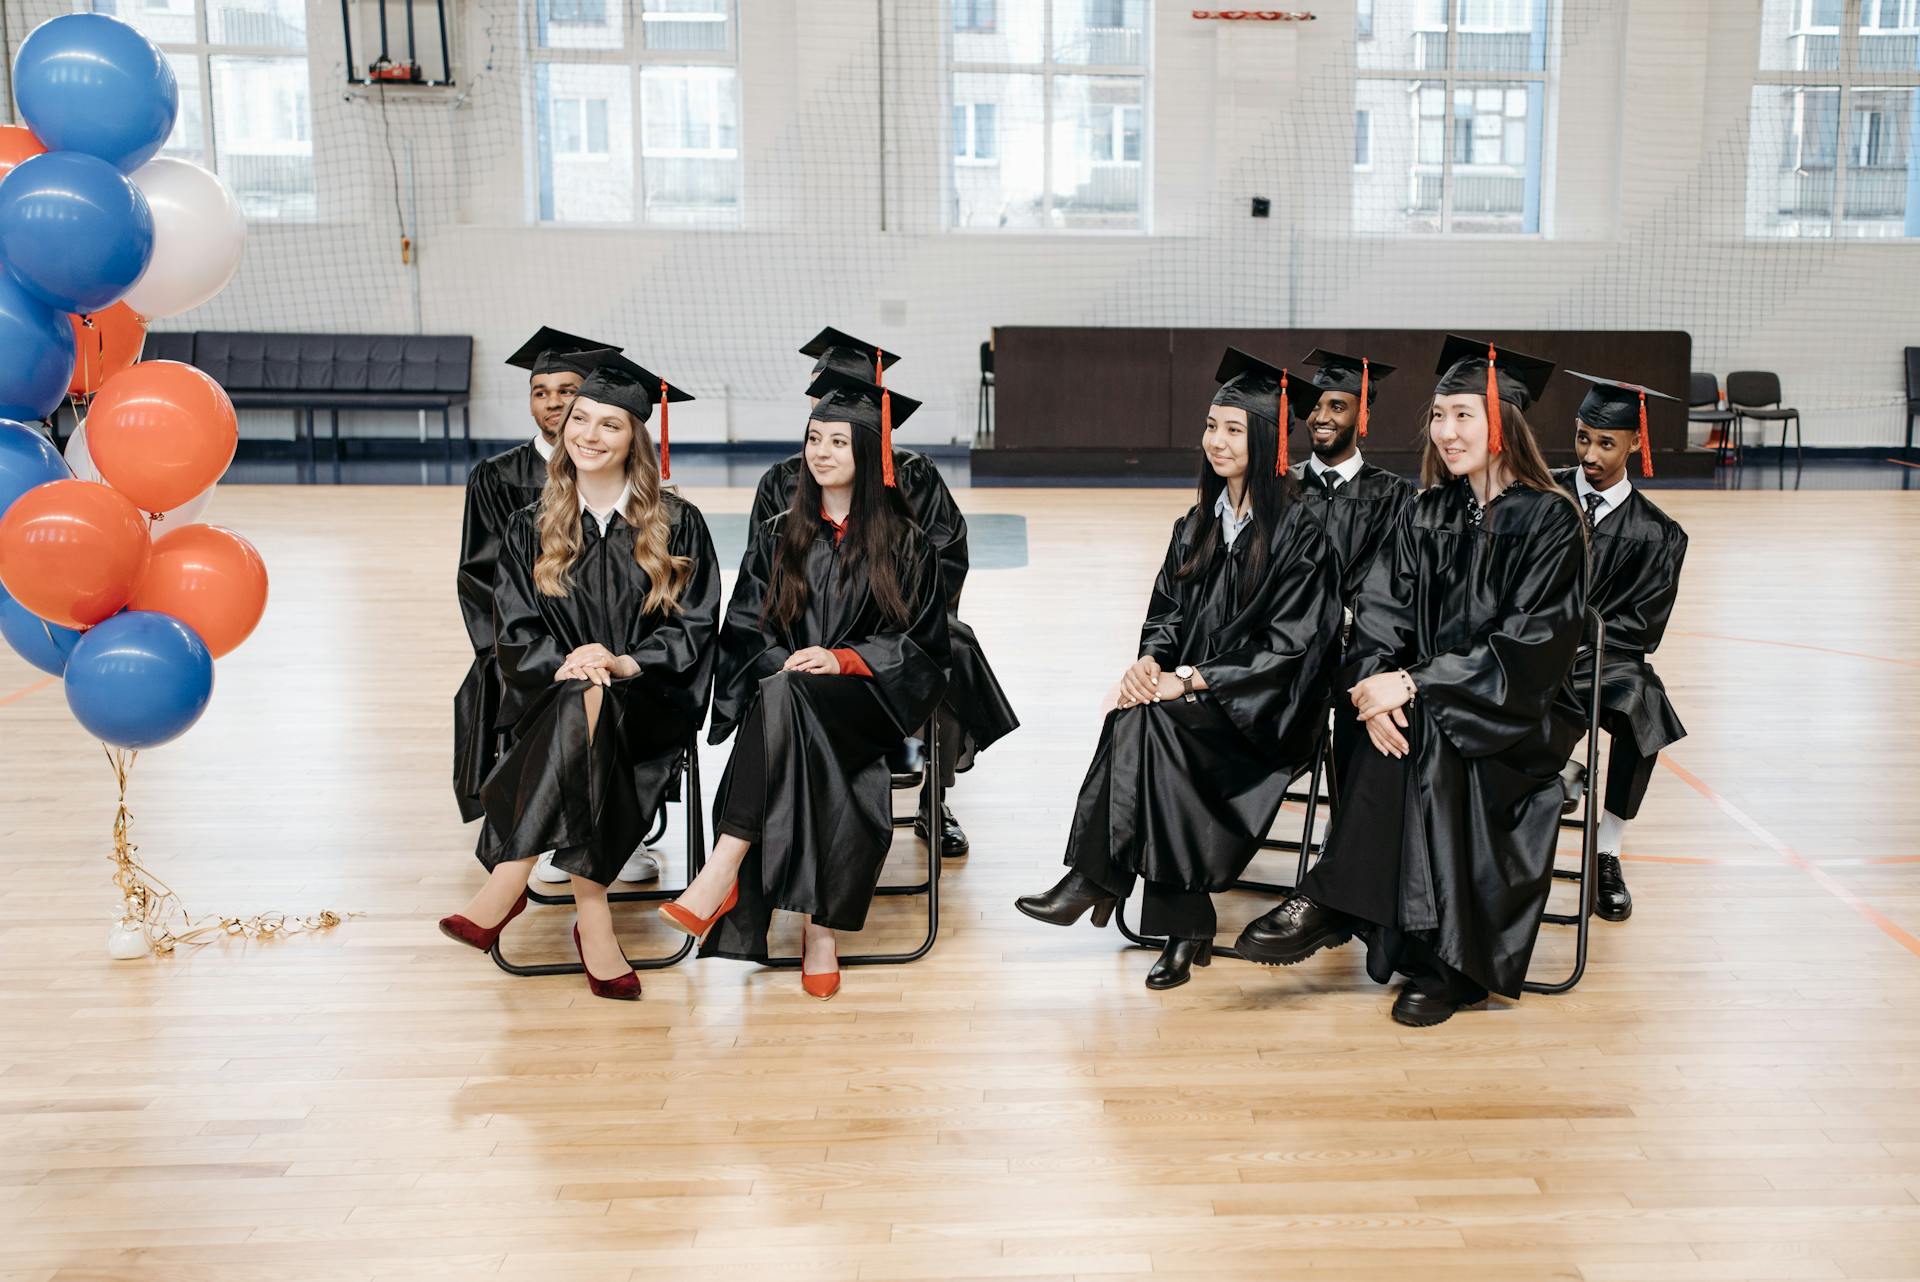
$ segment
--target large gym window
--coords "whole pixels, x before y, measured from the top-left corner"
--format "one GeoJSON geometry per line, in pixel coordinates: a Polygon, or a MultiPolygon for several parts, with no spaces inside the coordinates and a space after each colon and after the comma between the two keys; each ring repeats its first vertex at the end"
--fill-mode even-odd
{"type": "Polygon", "coordinates": [[[139,29],[161,48],[178,77],[181,105],[174,129],[161,154],[187,160],[218,171],[250,219],[313,219],[316,214],[305,3],[296,0],[93,0],[92,10],[120,18],[139,29]]]}
{"type": "Polygon", "coordinates": [[[1362,7],[1357,45],[1356,114],[1365,123],[1364,164],[1357,162],[1352,188],[1353,230],[1371,234],[1540,234],[1552,9],[1549,0],[1413,0],[1404,4],[1362,7]]]}
{"type": "Polygon", "coordinates": [[[1145,230],[1147,210],[1149,29],[1147,0],[1041,0],[1016,6],[952,0],[950,103],[950,226],[969,229],[1042,230],[1145,230]]]}
{"type": "Polygon", "coordinates": [[[1746,211],[1747,234],[1757,237],[1826,238],[1892,238],[1920,236],[1920,201],[1911,191],[1910,160],[1920,136],[1920,0],[1765,0],[1760,61],[1751,101],[1746,211]]]}
{"type": "Polygon", "coordinates": [[[537,217],[544,222],[730,225],[739,221],[740,164],[736,40],[732,0],[540,0],[535,6],[533,125],[538,160],[537,217]]]}

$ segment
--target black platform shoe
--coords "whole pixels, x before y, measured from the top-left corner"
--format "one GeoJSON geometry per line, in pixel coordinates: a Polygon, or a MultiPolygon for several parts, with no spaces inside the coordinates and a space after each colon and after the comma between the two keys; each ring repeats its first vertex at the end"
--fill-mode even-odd
{"type": "Polygon", "coordinates": [[[1601,852],[1598,857],[1595,914],[1606,921],[1619,922],[1627,920],[1632,914],[1632,898],[1625,884],[1619,857],[1614,853],[1601,852]]]}
{"type": "MultiPolygon", "coordinates": [[[[959,825],[950,808],[943,803],[941,809],[942,857],[953,858],[969,854],[970,845],[966,833],[959,825]]],[[[928,811],[924,808],[917,814],[914,824],[914,832],[923,840],[931,841],[928,811]]]]}
{"type": "Polygon", "coordinates": [[[1017,898],[1015,906],[1019,911],[1037,920],[1060,926],[1073,925],[1087,910],[1092,909],[1091,923],[1098,928],[1106,926],[1117,905],[1117,898],[1076,871],[1071,871],[1045,894],[1017,898]]]}
{"type": "Polygon", "coordinates": [[[1422,990],[1412,982],[1408,982],[1401,989],[1392,1007],[1391,1016],[1396,1023],[1411,1027],[1430,1027],[1446,1021],[1461,1007],[1472,1003],[1454,1000],[1451,996],[1433,994],[1422,990]]]}
{"type": "Polygon", "coordinates": [[[1265,965],[1292,965],[1307,958],[1321,949],[1341,945],[1353,937],[1351,921],[1343,915],[1319,905],[1296,893],[1280,906],[1249,923],[1238,937],[1234,949],[1244,959],[1265,965]]]}
{"type": "Polygon", "coordinates": [[[1170,937],[1157,960],[1146,976],[1145,986],[1152,990],[1163,990],[1177,987],[1189,983],[1191,967],[1210,965],[1214,945],[1211,939],[1198,940],[1170,937]]]}

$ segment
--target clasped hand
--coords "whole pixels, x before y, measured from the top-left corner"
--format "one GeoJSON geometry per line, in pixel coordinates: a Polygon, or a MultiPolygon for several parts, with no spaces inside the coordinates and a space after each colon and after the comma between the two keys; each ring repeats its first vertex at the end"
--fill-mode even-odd
{"type": "Polygon", "coordinates": [[[838,675],[842,670],[838,657],[831,650],[817,646],[810,646],[794,652],[783,665],[783,670],[825,675],[838,675]]]}
{"type": "Polygon", "coordinates": [[[1394,670],[1365,678],[1348,690],[1351,700],[1375,747],[1384,754],[1398,759],[1407,755],[1411,745],[1402,732],[1409,725],[1403,708],[1412,698],[1406,673],[1394,670]]]}
{"type": "Polygon", "coordinates": [[[1122,708],[1179,697],[1185,690],[1178,678],[1162,671],[1158,661],[1151,656],[1143,656],[1125,670],[1119,684],[1117,706],[1122,708]]]}
{"type": "Polygon", "coordinates": [[[601,686],[610,686],[614,679],[633,677],[639,673],[639,664],[628,655],[614,655],[603,646],[595,642],[576,648],[569,654],[555,673],[555,682],[576,679],[584,679],[601,686]]]}

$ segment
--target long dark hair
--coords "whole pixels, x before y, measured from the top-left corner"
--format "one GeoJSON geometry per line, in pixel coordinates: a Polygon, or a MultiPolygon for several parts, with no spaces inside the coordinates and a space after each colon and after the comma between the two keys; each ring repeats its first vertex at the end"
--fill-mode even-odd
{"type": "MultiPolygon", "coordinates": [[[[864,568],[872,595],[887,619],[903,628],[911,612],[900,583],[895,555],[913,524],[897,489],[884,484],[879,434],[850,424],[855,473],[847,533],[838,560],[842,578],[864,568]]],[[[803,457],[791,502],[780,524],[762,619],[786,630],[805,614],[810,592],[805,570],[806,555],[819,530],[822,508],[822,490],[803,457]]]]}
{"type": "MultiPolygon", "coordinates": [[[[1245,480],[1250,500],[1251,521],[1240,537],[1252,539],[1243,566],[1243,581],[1254,582],[1265,572],[1269,545],[1287,505],[1297,497],[1298,485],[1289,474],[1274,475],[1280,447],[1275,420],[1257,411],[1247,410],[1248,466],[1245,480]]],[[[1202,571],[1225,546],[1215,505],[1228,483],[1214,471],[1203,448],[1198,470],[1195,521],[1187,559],[1179,568],[1176,576],[1184,580],[1202,571]]]]}

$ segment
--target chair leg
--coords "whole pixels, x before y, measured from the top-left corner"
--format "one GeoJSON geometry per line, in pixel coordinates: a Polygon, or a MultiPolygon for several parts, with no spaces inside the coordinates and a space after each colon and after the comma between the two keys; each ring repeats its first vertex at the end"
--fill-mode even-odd
{"type": "Polygon", "coordinates": [[[443,442],[445,461],[450,465],[453,458],[451,439],[451,420],[450,407],[442,407],[443,429],[443,442]]]}

